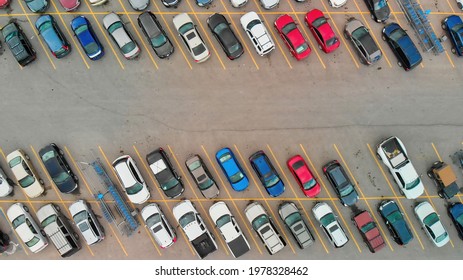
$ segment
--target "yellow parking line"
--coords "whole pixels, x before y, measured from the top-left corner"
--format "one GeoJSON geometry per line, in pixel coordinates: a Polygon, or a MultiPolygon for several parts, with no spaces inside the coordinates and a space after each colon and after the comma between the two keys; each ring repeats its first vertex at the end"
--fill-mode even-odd
{"type": "MultiPolygon", "coordinates": [[[[354,183],[358,188],[362,197],[365,197],[361,188],[358,182],[355,178],[350,170],[349,166],[348,166],[339,150],[335,144],[333,144],[333,145],[335,149],[342,161],[344,165],[349,173],[350,177],[353,179],[354,183]]],[[[391,251],[394,251],[390,243],[388,238],[386,238],[386,235],[382,227],[379,223],[373,210],[367,200],[365,200],[366,203],[370,211],[370,213],[374,219],[381,232],[389,247],[391,251]]]]}
{"type": "Polygon", "coordinates": [[[405,209],[400,200],[405,198],[403,197],[398,197],[384,171],[370,145],[367,142],[367,146],[373,158],[376,163],[382,174],[393,194],[404,214],[406,218],[414,233],[414,236],[416,236],[419,242],[422,249],[423,250],[425,249],[423,244],[409,217],[406,212],[405,209]]]}
{"type": "MultiPolygon", "coordinates": [[[[20,3],[21,8],[23,11],[34,33],[42,47],[44,51],[54,70],[56,70],[56,67],[54,63],[50,57],[48,48],[45,48],[44,44],[43,44],[42,40],[39,35],[34,24],[33,25],[29,17],[29,16],[26,12],[22,3],[21,2],[23,1],[18,1],[19,5],[20,3]]],[[[11,16],[11,14],[6,14],[6,16],[11,16]]]]}
{"type": "MultiPolygon", "coordinates": [[[[454,67],[455,69],[455,66],[452,59],[451,58],[448,53],[447,50],[444,50],[445,53],[453,69],[454,67]]],[[[434,33],[435,33],[435,31],[431,22],[430,25],[434,33]]]]}
{"type": "MultiPolygon", "coordinates": [[[[311,167],[311,170],[315,172],[318,182],[321,183],[328,195],[330,200],[332,201],[336,211],[339,215],[341,217],[342,221],[347,229],[359,252],[361,253],[362,251],[357,241],[351,231],[349,225],[345,220],[338,208],[336,202],[333,201],[336,199],[332,198],[332,197],[322,178],[315,167],[302,144],[300,144],[300,146],[311,167]]],[[[318,200],[322,200],[324,199],[318,198],[316,199],[318,200]]]]}
{"type": "Polygon", "coordinates": [[[213,44],[210,38],[197,15],[197,14],[194,10],[191,4],[190,5],[190,1],[186,1],[188,4],[191,10],[191,12],[195,17],[207,39],[209,43],[212,47],[222,66],[225,71],[226,68],[216,49],[213,44]]]}
{"type": "MultiPolygon", "coordinates": [[[[182,167],[176,157],[172,149],[169,145],[167,145],[169,150],[175,161],[183,176],[183,178],[185,178],[193,193],[197,200],[198,198],[199,200],[198,196],[194,190],[196,186],[192,186],[182,167]]],[[[212,224],[214,233],[219,237],[219,233],[218,233],[214,223],[211,218],[208,211],[206,211],[202,203],[200,202],[199,204],[207,217],[210,223],[212,224]]],[[[228,250],[223,241],[222,238],[219,238],[221,244],[227,255],[229,255],[229,254],[228,250]]]]}
{"type": "MultiPolygon", "coordinates": [[[[21,245],[23,249],[27,256],[28,254],[29,256],[29,254],[26,249],[25,245],[22,240],[23,239],[20,239],[17,233],[16,232],[16,231],[12,226],[10,222],[7,224],[9,224],[11,229],[14,233],[16,237],[16,238],[21,245]]],[[[0,207],[0,211],[2,212],[5,217],[7,217],[6,213],[5,212],[2,207],[0,207]]]]}
{"type": "Polygon", "coordinates": [[[455,12],[452,5],[450,4],[449,0],[447,0],[447,2],[450,7],[452,11],[452,13],[456,13],[455,12]]]}
{"type": "Polygon", "coordinates": [[[247,230],[258,250],[262,256],[262,252],[250,229],[248,225],[248,222],[246,221],[241,213],[241,211],[236,204],[235,200],[233,200],[229,192],[227,187],[218,172],[209,155],[203,145],[201,145],[201,147],[206,155],[217,176],[218,176],[222,184],[223,188],[226,191],[227,195],[231,200],[233,204],[236,209],[236,211],[239,215],[243,222],[247,230]]]}
{"type": "MultiPolygon", "coordinates": [[[[141,162],[149,176],[162,199],[162,202],[164,202],[166,206],[166,207],[171,213],[173,216],[172,209],[169,207],[168,202],[164,197],[163,193],[161,192],[157,182],[153,176],[152,171],[151,173],[145,161],[141,156],[138,150],[134,144],[133,147],[138,157],[140,162],[141,162]]],[[[195,251],[193,249],[184,232],[182,230],[181,232],[193,256],[195,255],[195,251]]]]}
{"type": "MultiPolygon", "coordinates": [[[[270,212],[272,216],[274,221],[276,221],[279,228],[279,231],[283,234],[293,253],[296,254],[296,253],[292,244],[288,238],[276,215],[274,213],[268,202],[269,199],[265,197],[260,188],[260,186],[257,182],[252,173],[241,154],[237,146],[235,144],[234,147],[237,152],[249,175],[252,179],[256,187],[267,206],[267,208],[270,212]]],[[[275,199],[281,200],[281,198],[277,198],[275,199]]]]}
{"type": "Polygon", "coordinates": [[[274,160],[277,164],[287,183],[288,183],[291,190],[299,204],[302,209],[303,210],[306,217],[315,231],[319,240],[320,240],[327,254],[329,253],[329,251],[326,246],[315,227],[307,211],[301,202],[301,201],[297,195],[291,183],[285,173],[279,162],[275,156],[270,146],[267,143],[267,148],[268,148],[274,160]]]}

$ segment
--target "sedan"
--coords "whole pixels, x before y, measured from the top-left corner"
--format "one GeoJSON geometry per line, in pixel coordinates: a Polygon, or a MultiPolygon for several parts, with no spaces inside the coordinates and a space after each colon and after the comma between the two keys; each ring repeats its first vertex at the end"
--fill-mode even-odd
{"type": "Polygon", "coordinates": [[[183,41],[186,47],[193,58],[197,63],[201,63],[205,61],[210,58],[210,53],[199,33],[196,28],[196,26],[191,19],[188,14],[182,13],[173,17],[173,22],[175,27],[183,41]]]}
{"type": "Polygon", "coordinates": [[[149,230],[153,236],[155,240],[160,247],[164,249],[170,247],[176,242],[177,238],[176,234],[173,228],[168,221],[159,206],[155,203],[151,203],[142,209],[141,214],[146,226],[149,230]]]}
{"type": "Polygon", "coordinates": [[[0,168],[0,197],[5,197],[13,193],[13,184],[11,180],[7,177],[2,168],[0,168]]]}
{"type": "Polygon", "coordinates": [[[316,219],[320,224],[328,238],[331,244],[337,248],[344,246],[349,240],[345,232],[331,208],[327,203],[323,202],[318,202],[312,209],[313,214],[316,219]]]}
{"type": "Polygon", "coordinates": [[[103,229],[101,225],[98,221],[93,211],[89,207],[86,201],[82,200],[78,200],[69,206],[69,211],[76,226],[85,240],[88,245],[92,245],[96,244],[100,242],[104,239],[105,235],[103,229]]]}
{"type": "Polygon", "coordinates": [[[341,202],[345,206],[352,206],[358,201],[359,197],[357,192],[354,187],[354,186],[342,167],[337,160],[334,160],[323,166],[323,171],[328,180],[334,189],[337,195],[341,202]]]}
{"type": "Polygon", "coordinates": [[[67,40],[54,19],[51,15],[42,15],[36,20],[35,25],[39,33],[42,37],[50,50],[55,57],[59,59],[64,57],[70,53],[71,47],[67,40]]]}
{"type": "Polygon", "coordinates": [[[260,0],[260,5],[265,9],[271,9],[279,5],[280,0],[260,0]]]}
{"type": "Polygon", "coordinates": [[[324,51],[325,53],[329,53],[337,49],[340,45],[340,41],[334,32],[331,26],[328,22],[328,20],[321,11],[317,9],[313,9],[307,13],[305,17],[305,21],[307,25],[311,31],[316,40],[318,44],[320,49],[324,51]]]}
{"type": "Polygon", "coordinates": [[[413,239],[413,235],[407,223],[404,219],[404,215],[395,202],[391,200],[387,200],[382,202],[381,203],[378,209],[388,228],[395,242],[400,245],[405,245],[409,243],[413,239]]]}
{"type": "Polygon", "coordinates": [[[5,41],[12,53],[18,63],[23,67],[32,62],[36,59],[36,53],[31,44],[28,38],[24,33],[21,27],[16,21],[12,21],[6,25],[1,29],[2,34],[5,41]]]}
{"type": "Polygon", "coordinates": [[[215,37],[230,60],[233,60],[240,57],[244,52],[243,46],[242,45],[231,28],[229,23],[223,15],[216,13],[207,19],[208,26],[215,37]]]}
{"type": "Polygon", "coordinates": [[[248,2],[248,0],[229,0],[231,4],[234,8],[239,8],[247,4],[248,2]]]}
{"type": "Polygon", "coordinates": [[[296,155],[291,158],[287,161],[287,165],[297,182],[305,196],[313,198],[319,194],[321,189],[319,184],[316,180],[305,161],[300,155],[296,155]]]}
{"type": "Polygon", "coordinates": [[[211,174],[204,163],[199,155],[195,155],[187,159],[185,163],[190,174],[194,179],[203,196],[209,199],[217,197],[219,194],[219,189],[211,174]]]}
{"type": "Polygon", "coordinates": [[[238,161],[231,150],[231,149],[227,148],[223,148],[216,153],[216,159],[221,168],[232,187],[236,191],[242,191],[246,189],[249,185],[249,181],[246,175],[242,169],[238,161]]]}
{"type": "Polygon", "coordinates": [[[448,36],[451,40],[452,45],[451,52],[459,56],[463,56],[463,22],[460,16],[455,15],[451,15],[451,16],[445,18],[442,22],[442,28],[447,31],[446,32],[448,36]]]}
{"type": "Polygon", "coordinates": [[[103,23],[105,28],[111,36],[114,41],[118,46],[120,50],[126,59],[133,59],[137,57],[140,53],[140,49],[136,42],[128,31],[118,15],[114,13],[110,13],[103,18],[103,23]]]}
{"type": "Polygon", "coordinates": [[[54,143],[50,143],[52,144],[46,146],[39,151],[39,155],[48,173],[59,190],[63,193],[71,193],[75,191],[78,187],[78,177],[74,174],[69,165],[64,157],[64,152],[54,143]]]}
{"type": "Polygon", "coordinates": [[[286,202],[279,205],[278,210],[279,215],[282,220],[293,236],[297,243],[300,248],[303,249],[308,247],[314,243],[314,238],[308,227],[306,223],[302,217],[300,212],[294,203],[290,202],[286,202]]]}
{"type": "Polygon", "coordinates": [[[350,18],[347,22],[344,29],[344,33],[347,39],[351,41],[354,48],[357,52],[360,58],[361,62],[367,65],[370,65],[378,61],[382,56],[381,51],[371,35],[369,30],[364,26],[362,22],[354,18],[350,18]]]}
{"type": "Polygon", "coordinates": [[[415,214],[417,217],[424,230],[433,243],[438,247],[441,247],[448,243],[450,239],[448,233],[440,220],[439,216],[430,203],[425,201],[418,204],[414,209],[415,214]]]}
{"type": "Polygon", "coordinates": [[[396,23],[390,23],[383,28],[382,33],[382,39],[386,41],[391,48],[393,52],[398,60],[398,65],[408,71],[414,68],[422,62],[422,57],[420,53],[415,45],[407,33],[396,23]]]}
{"type": "Polygon", "coordinates": [[[347,3],[347,0],[328,0],[329,5],[334,8],[339,8],[343,6],[347,3]]]}
{"type": "Polygon", "coordinates": [[[49,5],[49,4],[48,0],[25,0],[25,2],[30,11],[34,13],[42,13],[46,11],[49,5]]]}
{"type": "Polygon", "coordinates": [[[78,16],[71,21],[71,28],[74,34],[77,38],[86,55],[92,60],[97,60],[104,56],[104,49],[92,28],[89,21],[83,16],[78,16]]]}
{"type": "Polygon", "coordinates": [[[18,149],[7,155],[7,160],[8,164],[12,171],[19,185],[28,197],[33,198],[37,197],[43,194],[45,190],[43,186],[44,184],[43,180],[39,176],[32,164],[29,156],[22,151],[23,150],[18,149]]]}
{"type": "Polygon", "coordinates": [[[158,57],[162,59],[170,57],[174,51],[174,47],[167,35],[154,14],[148,11],[141,14],[137,19],[138,23],[149,43],[158,57]]]}
{"type": "Polygon", "coordinates": [[[15,203],[8,208],[7,212],[7,216],[13,228],[16,232],[19,237],[23,242],[29,249],[32,253],[37,253],[44,249],[48,244],[47,238],[37,224],[30,214],[28,208],[24,204],[20,203],[15,203]]]}
{"type": "Polygon", "coordinates": [[[284,184],[279,175],[267,156],[263,151],[259,151],[248,157],[252,167],[256,173],[259,179],[269,195],[273,197],[276,197],[282,194],[285,190],[284,184]]]}
{"type": "Polygon", "coordinates": [[[298,61],[308,57],[311,52],[311,50],[306,40],[299,29],[291,16],[287,14],[280,16],[275,20],[274,25],[280,36],[283,40],[289,49],[292,56],[296,58],[298,61]]]}
{"type": "Polygon", "coordinates": [[[463,204],[461,203],[453,203],[448,206],[448,211],[449,215],[451,218],[454,225],[458,232],[458,236],[463,240],[463,204]]]}
{"type": "Polygon", "coordinates": [[[180,196],[185,190],[180,176],[177,173],[173,167],[166,152],[161,148],[160,148],[148,154],[146,157],[147,162],[157,181],[160,187],[166,196],[170,198],[174,198],[180,196]]]}
{"type": "Polygon", "coordinates": [[[380,22],[385,22],[390,17],[391,11],[388,4],[387,0],[364,0],[367,7],[371,14],[371,18],[377,22],[382,23],[380,22]]]}
{"type": "Polygon", "coordinates": [[[161,0],[162,3],[165,7],[170,8],[178,8],[176,7],[180,4],[181,0],[161,0]]]}
{"type": "Polygon", "coordinates": [[[195,0],[197,5],[201,7],[207,7],[212,4],[213,0],[195,0]]]}
{"type": "Polygon", "coordinates": [[[61,5],[67,12],[71,12],[77,9],[80,5],[80,1],[78,0],[59,0],[59,1],[61,5]]]}
{"type": "Polygon", "coordinates": [[[137,204],[141,204],[147,201],[150,197],[150,193],[146,184],[141,174],[136,165],[135,161],[128,155],[123,155],[115,160],[112,165],[128,197],[131,202],[137,204]]]}

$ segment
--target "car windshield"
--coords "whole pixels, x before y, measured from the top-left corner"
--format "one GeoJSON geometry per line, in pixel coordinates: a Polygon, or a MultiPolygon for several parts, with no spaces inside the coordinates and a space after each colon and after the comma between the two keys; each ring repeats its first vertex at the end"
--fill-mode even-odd
{"type": "Polygon", "coordinates": [[[456,220],[459,224],[463,226],[463,213],[459,215],[456,219],[456,220]]]}
{"type": "Polygon", "coordinates": [[[149,228],[150,228],[157,224],[161,222],[161,217],[159,213],[156,213],[147,218],[146,223],[149,228]]]}
{"type": "Polygon", "coordinates": [[[303,53],[305,51],[310,47],[308,45],[305,41],[304,43],[300,45],[300,46],[296,48],[296,52],[299,54],[303,53]]]}
{"type": "Polygon", "coordinates": [[[21,215],[19,216],[15,219],[12,221],[12,225],[14,229],[15,229],[22,224],[25,223],[26,220],[25,215],[21,215]]]}
{"type": "Polygon", "coordinates": [[[326,23],[327,23],[327,19],[324,17],[319,17],[321,18],[317,18],[312,24],[315,28],[317,28],[326,23]]]}
{"type": "Polygon", "coordinates": [[[375,224],[372,222],[370,222],[368,223],[361,228],[361,231],[364,233],[366,233],[374,228],[375,228],[375,224]]]}
{"type": "Polygon", "coordinates": [[[197,56],[201,54],[206,51],[205,45],[201,43],[201,44],[193,48],[192,50],[194,54],[195,55],[197,56]]]}
{"type": "Polygon", "coordinates": [[[122,22],[119,21],[114,23],[108,28],[108,32],[111,34],[116,30],[122,27],[123,27],[122,22]]]}
{"type": "Polygon", "coordinates": [[[374,10],[379,10],[387,5],[387,4],[386,0],[377,0],[376,2],[375,0],[374,6],[374,10]]]}
{"type": "Polygon", "coordinates": [[[230,180],[232,183],[236,183],[240,181],[243,177],[244,178],[243,172],[242,174],[239,170],[238,173],[237,171],[234,175],[230,176],[230,180]]]}
{"type": "Polygon", "coordinates": [[[223,30],[226,30],[228,26],[227,25],[226,23],[222,23],[218,24],[214,29],[214,31],[216,34],[220,34],[223,30]]]}
{"type": "Polygon", "coordinates": [[[49,151],[42,155],[42,157],[41,157],[44,162],[49,161],[47,160],[51,159],[55,157],[54,151],[52,150],[49,151]]]}
{"type": "Polygon", "coordinates": [[[22,188],[26,188],[33,184],[35,182],[35,178],[33,176],[27,175],[27,176],[23,178],[20,181],[19,179],[19,184],[20,184],[22,188]]]}
{"type": "Polygon", "coordinates": [[[60,184],[64,182],[69,178],[70,178],[70,175],[66,172],[62,172],[52,178],[53,180],[56,184],[60,184]]]}
{"type": "Polygon", "coordinates": [[[357,28],[357,29],[353,31],[352,36],[357,39],[359,40],[363,37],[368,34],[368,33],[367,29],[363,27],[361,27],[357,28]]]}
{"type": "Polygon", "coordinates": [[[273,176],[266,180],[265,183],[266,188],[270,188],[272,187],[280,181],[280,178],[278,176],[274,175],[273,176]]]}
{"type": "Polygon", "coordinates": [[[401,220],[402,220],[402,214],[398,211],[396,211],[387,216],[387,220],[392,224],[393,224],[398,221],[401,220]]]}
{"type": "Polygon", "coordinates": [[[179,219],[179,223],[183,229],[185,227],[192,222],[195,221],[195,216],[193,212],[188,212],[188,213],[184,215],[179,219]]]}
{"type": "Polygon", "coordinates": [[[408,190],[410,190],[414,188],[419,185],[420,181],[420,179],[418,176],[415,180],[405,185],[405,189],[408,190]]]}
{"type": "Polygon", "coordinates": [[[435,224],[435,223],[439,221],[438,215],[436,213],[432,213],[430,214],[424,218],[423,222],[425,222],[423,223],[429,227],[433,227],[431,226],[435,224]]]}
{"type": "Polygon", "coordinates": [[[151,39],[151,42],[154,47],[159,47],[163,45],[167,42],[167,39],[162,33],[157,36],[151,39]]]}
{"type": "Polygon", "coordinates": [[[239,50],[241,47],[239,43],[237,43],[233,45],[229,48],[229,52],[232,53],[233,53],[239,50]]]}
{"type": "Polygon", "coordinates": [[[294,23],[290,23],[286,25],[282,28],[282,32],[285,34],[287,34],[293,30],[296,29],[296,25],[294,23]]]}
{"type": "Polygon", "coordinates": [[[304,190],[306,190],[310,189],[316,185],[316,182],[314,178],[313,178],[307,182],[303,185],[304,190]]]}
{"type": "Polygon", "coordinates": [[[31,247],[37,244],[40,240],[38,237],[34,236],[31,240],[25,243],[28,247],[31,247]]]}
{"type": "Polygon", "coordinates": [[[447,231],[446,233],[445,231],[444,233],[437,237],[436,239],[436,243],[439,243],[445,239],[448,235],[447,231]]]}
{"type": "Polygon", "coordinates": [[[189,165],[188,166],[189,170],[193,171],[197,169],[201,166],[201,164],[199,160],[195,161],[189,165]]]}
{"type": "Polygon", "coordinates": [[[83,221],[87,219],[88,215],[86,210],[83,210],[79,212],[73,216],[74,221],[77,225],[78,224],[83,221]]]}
{"type": "Polygon", "coordinates": [[[399,28],[395,30],[389,35],[391,36],[389,36],[391,40],[396,42],[401,38],[405,36],[407,36],[405,32],[400,28],[399,28]]]}
{"type": "Polygon", "coordinates": [[[42,229],[43,228],[44,228],[50,224],[56,221],[57,216],[55,215],[50,215],[50,216],[46,218],[46,219],[41,222],[42,229]]]}
{"type": "Polygon", "coordinates": [[[253,28],[255,26],[262,23],[259,21],[261,20],[256,19],[252,20],[252,21],[248,23],[247,28],[249,30],[253,28]]]}
{"type": "Polygon", "coordinates": [[[327,214],[320,219],[321,224],[326,227],[330,224],[334,222],[335,221],[335,217],[333,213],[329,213],[327,214]]]}
{"type": "Polygon", "coordinates": [[[12,168],[17,165],[21,163],[22,160],[20,156],[18,156],[9,161],[9,167],[12,168]]]}
{"type": "Polygon", "coordinates": [[[99,48],[99,46],[94,42],[92,42],[84,46],[85,52],[89,54],[93,54],[97,52],[98,52],[99,48]]]}
{"type": "Polygon", "coordinates": [[[331,38],[326,41],[326,45],[329,46],[331,46],[338,42],[338,38],[337,37],[333,37],[331,38]]]}
{"type": "Polygon", "coordinates": [[[254,229],[255,230],[257,231],[260,227],[269,222],[269,219],[267,215],[263,214],[259,216],[252,221],[252,225],[254,229]]]}
{"type": "Polygon", "coordinates": [[[454,26],[453,26],[451,30],[455,32],[456,33],[458,33],[461,37],[463,34],[463,23],[459,23],[461,24],[458,24],[454,26]]]}
{"type": "Polygon", "coordinates": [[[142,190],[143,189],[143,185],[137,182],[138,183],[136,183],[132,186],[126,189],[126,191],[128,195],[132,195],[136,194],[142,190]]]}
{"type": "Polygon", "coordinates": [[[172,177],[170,180],[165,183],[161,185],[161,187],[164,191],[168,190],[172,188],[178,184],[178,180],[176,178],[172,177]]]}
{"type": "Polygon", "coordinates": [[[213,185],[214,182],[210,179],[207,179],[207,180],[199,184],[200,191],[201,190],[205,190],[209,188],[213,185]]]}
{"type": "Polygon", "coordinates": [[[217,227],[220,228],[228,223],[232,222],[231,221],[231,219],[230,215],[226,214],[226,215],[221,216],[216,222],[217,227]]]}
{"type": "Polygon", "coordinates": [[[341,197],[344,197],[348,195],[352,192],[354,191],[354,190],[353,186],[349,184],[349,185],[342,189],[340,192],[341,197]]]}
{"type": "Polygon", "coordinates": [[[84,24],[84,25],[79,26],[75,31],[76,35],[78,35],[88,30],[88,26],[84,24]]]}
{"type": "Polygon", "coordinates": [[[301,220],[301,216],[300,213],[296,212],[290,215],[284,220],[287,225],[291,227],[291,226],[297,222],[299,222],[301,220]]]}
{"type": "Polygon", "coordinates": [[[121,49],[124,54],[126,54],[130,52],[135,49],[136,45],[133,41],[130,42],[124,45],[121,49]]]}
{"type": "Polygon", "coordinates": [[[191,22],[187,23],[181,26],[178,31],[179,31],[180,34],[184,34],[190,30],[194,28],[194,27],[193,23],[189,23],[191,22]]]}

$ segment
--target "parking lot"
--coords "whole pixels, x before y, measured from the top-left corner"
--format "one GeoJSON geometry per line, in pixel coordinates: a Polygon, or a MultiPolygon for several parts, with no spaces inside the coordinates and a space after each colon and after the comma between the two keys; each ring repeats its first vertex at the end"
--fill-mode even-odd
{"type": "MultiPolygon", "coordinates": [[[[156,58],[136,23],[137,15],[125,0],[113,0],[101,7],[91,7],[84,1],[76,13],[65,13],[56,0],[52,0],[48,12],[54,16],[73,47],[70,56],[60,60],[53,58],[33,27],[37,15],[29,12],[22,2],[13,0],[10,12],[0,11],[0,26],[6,24],[10,18],[17,18],[37,52],[38,60],[25,68],[20,68],[2,42],[0,74],[3,78],[0,127],[1,167],[11,175],[3,156],[18,148],[24,149],[46,183],[46,196],[29,200],[16,186],[14,196],[0,199],[3,214],[13,202],[23,202],[34,212],[43,205],[50,202],[61,206],[64,214],[69,218],[68,206],[77,199],[85,198],[99,217],[107,236],[103,242],[89,248],[81,241],[82,249],[71,259],[197,259],[181,230],[177,227],[178,242],[169,249],[160,250],[143,225],[132,237],[122,236],[114,225],[106,222],[93,195],[92,181],[79,170],[78,163],[98,156],[113,181],[119,183],[109,164],[119,156],[127,153],[134,158],[151,191],[151,200],[162,207],[171,224],[177,226],[171,211],[173,206],[185,197],[192,200],[217,240],[219,249],[207,259],[232,259],[219,232],[212,225],[208,210],[215,200],[225,201],[235,216],[251,246],[251,251],[241,259],[460,259],[463,245],[446,212],[446,201],[438,197],[436,188],[425,172],[438,159],[451,163],[449,155],[462,148],[461,94],[462,60],[450,52],[450,42],[443,42],[447,51],[438,56],[423,52],[423,64],[410,72],[403,71],[386,43],[381,40],[381,30],[384,25],[373,22],[364,3],[359,0],[350,0],[342,9],[332,9],[324,0],[316,0],[299,3],[284,0],[275,10],[265,11],[253,0],[241,9],[234,9],[226,0],[216,0],[209,9],[201,8],[189,0],[183,0],[178,9],[165,9],[159,1],[151,1],[150,10],[157,15],[175,45],[175,53],[168,61],[156,58]],[[306,12],[315,8],[325,11],[337,35],[341,34],[347,19],[354,16],[371,29],[383,52],[383,59],[371,67],[362,65],[349,42],[341,36],[341,47],[332,54],[321,53],[302,19],[306,12]],[[371,255],[351,220],[353,209],[342,206],[320,168],[331,159],[338,159],[356,184],[361,199],[355,207],[371,211],[388,245],[381,252],[371,255]],[[414,202],[401,197],[391,176],[374,155],[378,141],[395,134],[404,142],[411,159],[424,182],[425,194],[414,202]],[[37,150],[53,141],[65,149],[67,159],[80,179],[79,195],[60,194],[52,183],[38,157],[37,150]],[[185,183],[185,193],[178,199],[168,199],[162,194],[146,164],[145,155],[161,146],[166,150],[185,183]],[[244,209],[250,201],[260,201],[274,219],[277,227],[288,244],[282,252],[270,256],[244,216],[244,209]],[[190,13],[212,54],[211,60],[196,65],[175,33],[171,17],[180,12],[190,13]],[[304,61],[298,62],[292,57],[272,26],[277,15],[290,13],[298,22],[312,49],[312,54],[304,61]],[[102,17],[111,10],[120,14],[142,49],[140,59],[125,61],[102,26],[102,17]],[[278,217],[277,208],[282,201],[295,201],[307,221],[317,242],[309,248],[300,250],[278,217]],[[206,18],[216,12],[224,13],[245,47],[245,54],[236,61],[229,61],[206,26],[206,18]],[[376,209],[382,199],[394,199],[402,209],[415,237],[408,246],[400,247],[394,242],[376,209]],[[436,248],[424,233],[413,213],[413,205],[426,199],[437,209],[452,241],[443,248],[436,248]],[[271,198],[267,195],[249,164],[248,157],[257,150],[264,150],[282,177],[287,189],[281,197],[271,198]],[[239,24],[240,15],[255,10],[265,22],[277,46],[269,57],[259,57],[239,24]],[[327,201],[338,216],[350,240],[344,248],[334,249],[314,219],[311,210],[316,201],[327,201]],[[103,60],[93,62],[86,58],[76,40],[70,33],[69,22],[76,15],[86,15],[106,50],[103,60]],[[225,146],[232,148],[250,179],[249,189],[239,193],[232,190],[214,158],[215,152],[225,146]],[[219,199],[209,200],[202,197],[185,167],[185,159],[192,154],[200,154],[219,185],[219,199]],[[286,160],[296,154],[303,155],[323,188],[318,198],[312,199],[304,196],[286,166],[286,160]]],[[[439,21],[451,14],[461,14],[453,0],[422,2],[423,10],[431,10],[429,18],[438,37],[443,34],[439,21]]],[[[18,252],[7,259],[58,259],[58,254],[51,244],[42,252],[33,255],[18,239],[1,213],[0,226],[19,245],[18,252]]],[[[394,16],[387,22],[399,22],[417,44],[417,39],[395,1],[389,1],[394,16]]],[[[452,165],[461,185],[463,175],[452,165]]],[[[452,202],[463,202],[460,194],[452,202]]]]}

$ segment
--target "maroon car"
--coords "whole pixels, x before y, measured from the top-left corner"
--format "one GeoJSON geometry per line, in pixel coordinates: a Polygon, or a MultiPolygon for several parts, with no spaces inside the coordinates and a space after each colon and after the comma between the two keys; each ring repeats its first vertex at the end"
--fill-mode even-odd
{"type": "Polygon", "coordinates": [[[10,0],[0,0],[0,9],[6,8],[8,6],[10,2],[10,0]]]}
{"type": "Polygon", "coordinates": [[[59,0],[60,3],[63,8],[68,12],[74,11],[75,10],[79,7],[80,3],[80,0],[59,0]]]}
{"type": "Polygon", "coordinates": [[[368,211],[363,211],[354,216],[353,220],[355,224],[359,230],[363,238],[369,249],[372,253],[376,253],[384,247],[385,247],[385,242],[379,230],[368,211]]]}

